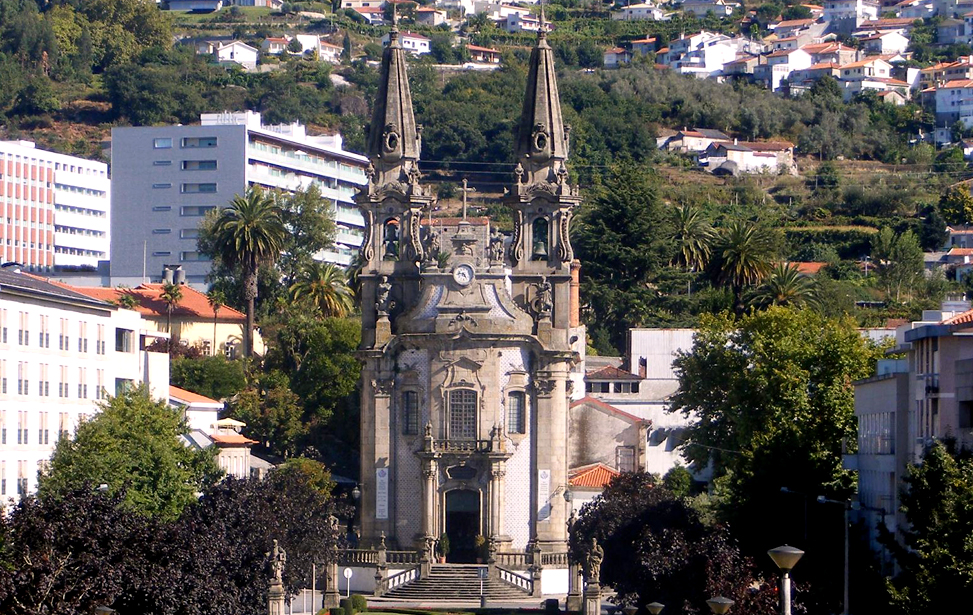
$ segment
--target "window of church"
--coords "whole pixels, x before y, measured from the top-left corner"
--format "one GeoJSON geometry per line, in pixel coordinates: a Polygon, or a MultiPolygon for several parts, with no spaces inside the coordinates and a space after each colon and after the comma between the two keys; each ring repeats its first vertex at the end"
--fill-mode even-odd
{"type": "Polygon", "coordinates": [[[508,433],[522,434],[526,432],[526,417],[525,394],[519,391],[509,393],[507,401],[507,429],[508,433]]]}
{"type": "Polygon", "coordinates": [[[399,256],[399,225],[398,220],[394,218],[389,218],[384,224],[383,249],[383,260],[397,260],[399,256]]]}
{"type": "Polygon", "coordinates": [[[419,431],[419,399],[417,391],[405,391],[402,396],[402,410],[403,432],[406,435],[416,435],[419,431]]]}
{"type": "Polygon", "coordinates": [[[474,391],[466,389],[460,389],[449,392],[449,439],[470,440],[476,439],[477,432],[476,427],[476,412],[477,396],[474,391]]]}
{"type": "Polygon", "coordinates": [[[532,226],[533,243],[532,250],[532,260],[542,261],[548,260],[550,252],[549,247],[549,224],[548,219],[543,217],[535,220],[532,226]]]}

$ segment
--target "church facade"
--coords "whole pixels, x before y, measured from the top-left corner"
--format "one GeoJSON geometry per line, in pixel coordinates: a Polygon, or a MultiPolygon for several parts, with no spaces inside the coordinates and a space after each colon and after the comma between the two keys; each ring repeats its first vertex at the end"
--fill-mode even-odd
{"type": "Polygon", "coordinates": [[[402,549],[427,549],[444,534],[450,536],[450,561],[472,561],[476,545],[488,540],[500,551],[566,551],[569,405],[582,386],[579,362],[585,344],[578,316],[578,267],[570,242],[571,216],[581,200],[566,171],[570,133],[562,119],[552,51],[542,32],[532,53],[516,144],[516,167],[504,200],[515,222],[511,238],[491,232],[488,219],[426,219],[434,204],[433,190],[423,184],[418,168],[422,132],[414,117],[404,52],[394,27],[382,59],[380,87],[368,138],[369,180],[356,199],[369,229],[362,250],[362,285],[361,518],[362,542],[368,547],[384,540],[402,549]]]}

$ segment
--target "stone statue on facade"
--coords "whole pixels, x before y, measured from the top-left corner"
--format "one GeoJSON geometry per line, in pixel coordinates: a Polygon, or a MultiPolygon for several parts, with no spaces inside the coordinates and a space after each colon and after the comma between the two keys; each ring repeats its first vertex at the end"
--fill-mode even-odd
{"type": "Polygon", "coordinates": [[[540,317],[549,317],[551,313],[553,305],[553,290],[550,281],[545,277],[538,287],[538,294],[535,303],[535,309],[540,317]]]}
{"type": "Polygon", "coordinates": [[[282,584],[282,577],[286,561],[286,551],[281,547],[275,538],[271,552],[267,554],[270,558],[271,572],[271,583],[278,585],[282,584]]]}
{"type": "Polygon", "coordinates": [[[586,557],[585,567],[588,577],[588,582],[594,584],[600,583],[600,570],[604,557],[604,550],[598,543],[596,538],[592,537],[586,557]]]}
{"type": "Polygon", "coordinates": [[[492,230],[489,247],[490,263],[502,263],[504,256],[504,244],[503,239],[499,232],[495,230],[492,230]]]}
{"type": "Polygon", "coordinates": [[[388,276],[382,275],[377,287],[376,298],[376,308],[378,315],[388,317],[392,302],[390,297],[391,289],[391,285],[388,280],[388,276]]]}

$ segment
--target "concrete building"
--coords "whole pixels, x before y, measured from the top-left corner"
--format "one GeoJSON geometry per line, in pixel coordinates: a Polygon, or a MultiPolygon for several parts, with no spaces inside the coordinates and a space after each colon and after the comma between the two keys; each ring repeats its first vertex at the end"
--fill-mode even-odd
{"type": "MultiPolygon", "coordinates": [[[[430,53],[430,46],[431,40],[424,36],[406,31],[400,33],[400,42],[402,46],[406,51],[415,55],[421,55],[430,53]]],[[[381,40],[382,44],[388,46],[391,36],[387,33],[381,40]]]]}
{"type": "Polygon", "coordinates": [[[55,268],[95,268],[100,260],[108,260],[110,247],[110,182],[107,164],[39,149],[31,141],[0,141],[0,220],[6,220],[6,225],[0,225],[0,262],[18,262],[28,270],[49,272],[55,268]]]}
{"type": "Polygon", "coordinates": [[[145,383],[154,399],[168,399],[169,358],[167,353],[148,352],[143,349],[160,335],[146,325],[139,313],[94,300],[65,285],[52,283],[14,267],[0,268],[0,500],[13,500],[36,489],[38,472],[50,457],[58,440],[71,435],[83,418],[93,416],[107,395],[115,395],[133,385],[145,383]]]}
{"type": "MultiPolygon", "coordinates": [[[[215,460],[218,466],[227,476],[239,479],[254,478],[262,478],[269,463],[251,454],[251,447],[258,442],[239,433],[247,424],[230,418],[214,420],[207,428],[194,428],[182,437],[183,442],[188,446],[200,449],[206,449],[215,446],[217,451],[215,460]]],[[[176,404],[180,404],[186,392],[177,394],[176,404]]],[[[216,402],[202,396],[195,396],[211,402],[216,402]]]]}
{"type": "Polygon", "coordinates": [[[640,20],[655,21],[663,21],[666,17],[665,12],[655,4],[651,3],[639,3],[635,4],[631,4],[611,13],[612,20],[636,21],[640,20]]]}
{"type": "Polygon", "coordinates": [[[218,414],[224,407],[224,403],[175,386],[169,385],[169,405],[182,411],[184,417],[190,430],[201,430],[210,431],[219,418],[218,414]]]}
{"type": "Polygon", "coordinates": [[[352,204],[357,187],[365,182],[366,158],[343,150],[341,135],[309,136],[301,123],[272,126],[261,124],[260,113],[249,112],[203,114],[199,126],[119,127],[112,130],[113,205],[111,279],[114,285],[136,286],[144,282],[160,282],[165,265],[182,265],[188,283],[201,289],[212,264],[197,249],[198,226],[207,212],[228,204],[236,194],[243,194],[249,185],[291,191],[315,184],[334,209],[338,230],[335,248],[318,256],[326,261],[346,265],[360,245],[365,231],[362,216],[352,204]]]}
{"type": "Polygon", "coordinates": [[[423,235],[421,220],[434,195],[416,174],[420,143],[413,112],[404,51],[394,31],[382,59],[380,84],[369,135],[368,153],[375,170],[357,202],[372,224],[363,251],[362,291],[361,502],[362,542],[371,547],[384,535],[386,544],[428,550],[440,534],[450,535],[452,561],[471,561],[475,535],[486,537],[504,554],[524,556],[529,544],[543,553],[558,555],[534,581],[534,595],[567,593],[566,535],[568,474],[568,406],[576,388],[574,384],[584,347],[584,330],[579,321],[577,270],[570,241],[570,215],[582,200],[566,174],[567,135],[561,113],[552,50],[542,32],[530,56],[525,100],[515,147],[518,169],[504,202],[516,220],[513,240],[507,242],[492,233],[478,236],[469,221],[459,220],[455,232],[423,235]],[[440,250],[451,252],[451,260],[445,266],[433,256],[440,250]]]}

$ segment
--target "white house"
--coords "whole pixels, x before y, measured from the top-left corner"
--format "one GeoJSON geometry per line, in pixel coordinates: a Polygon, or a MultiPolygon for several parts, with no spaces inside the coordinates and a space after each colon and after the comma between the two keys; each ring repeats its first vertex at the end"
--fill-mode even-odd
{"type": "Polygon", "coordinates": [[[787,20],[779,22],[774,26],[773,31],[778,38],[786,38],[808,30],[816,23],[814,19],[798,19],[794,20],[787,20]]]}
{"type": "Polygon", "coordinates": [[[356,10],[362,8],[382,8],[387,4],[386,0],[342,0],[341,7],[345,9],[351,9],[356,10]]]}
{"type": "Polygon", "coordinates": [[[280,54],[285,53],[290,42],[290,39],[286,37],[267,37],[262,44],[262,49],[269,54],[280,54]]]}
{"type": "Polygon", "coordinates": [[[751,142],[741,143],[736,140],[730,142],[716,142],[710,145],[704,154],[707,162],[707,170],[715,174],[736,175],[750,173],[776,173],[782,170],[786,172],[795,172],[793,153],[794,145],[788,142],[751,142]]]}
{"type": "Polygon", "coordinates": [[[675,59],[670,56],[669,67],[681,74],[691,74],[701,78],[708,77],[722,71],[725,64],[736,59],[738,52],[738,47],[735,40],[725,38],[715,39],[705,42],[697,48],[692,49],[675,59]]]}
{"type": "Polygon", "coordinates": [[[251,455],[251,447],[258,442],[244,436],[240,433],[245,423],[229,418],[225,418],[216,421],[204,428],[195,428],[181,438],[189,446],[201,449],[205,449],[215,446],[218,450],[216,458],[217,465],[229,476],[240,479],[244,479],[258,475],[254,468],[256,457],[251,455]]]}
{"type": "MultiPolygon", "coordinates": [[[[508,33],[529,32],[538,32],[541,28],[540,19],[529,15],[523,15],[519,13],[514,13],[507,16],[502,28],[508,33]]],[[[549,32],[553,30],[553,23],[546,21],[544,25],[545,32],[549,32]]]]}
{"type": "Polygon", "coordinates": [[[861,80],[867,78],[891,78],[891,64],[881,58],[875,57],[870,57],[858,61],[846,64],[841,66],[841,75],[840,79],[843,81],[850,81],[861,80]]]}
{"type": "Polygon", "coordinates": [[[476,63],[491,64],[499,64],[501,60],[501,52],[495,49],[473,45],[467,45],[467,50],[470,54],[472,61],[476,63]]]}
{"type": "Polygon", "coordinates": [[[616,68],[623,64],[627,64],[632,60],[632,55],[630,51],[620,47],[614,47],[606,50],[603,55],[603,63],[606,68],[616,68]]]}
{"type": "Polygon", "coordinates": [[[371,25],[381,25],[385,23],[384,14],[384,9],[380,7],[362,7],[353,9],[363,17],[371,25]]]}
{"type": "Polygon", "coordinates": [[[218,63],[225,65],[230,64],[236,64],[251,70],[256,67],[259,50],[241,41],[234,41],[223,44],[216,43],[211,52],[218,63]]]}
{"type": "MultiPolygon", "coordinates": [[[[415,55],[426,54],[430,52],[430,39],[424,36],[407,31],[403,31],[398,34],[403,49],[415,55]]],[[[386,33],[381,40],[384,47],[389,44],[390,34],[386,33]]]]}
{"type": "Polygon", "coordinates": [[[968,127],[973,127],[973,79],[965,80],[951,80],[935,90],[936,124],[951,124],[957,121],[961,121],[968,127]]]}
{"type": "Polygon", "coordinates": [[[823,43],[806,45],[800,48],[811,55],[811,60],[814,64],[827,63],[846,64],[855,61],[857,57],[857,50],[838,42],[830,41],[823,43]]]}
{"type": "Polygon", "coordinates": [[[634,21],[640,20],[657,21],[661,21],[665,19],[665,12],[653,3],[639,3],[626,6],[617,11],[612,12],[611,16],[613,20],[634,21]]]}
{"type": "Polygon", "coordinates": [[[728,2],[725,0],[685,0],[680,6],[680,10],[684,12],[689,12],[700,18],[704,17],[711,12],[718,17],[728,17],[733,14],[734,10],[740,7],[740,4],[735,2],[728,2]]]}
{"type": "Polygon", "coordinates": [[[812,63],[810,54],[801,49],[793,49],[774,52],[766,56],[766,64],[758,65],[754,70],[755,77],[761,80],[773,91],[779,90],[783,81],[790,78],[792,72],[810,67],[812,63]]]}
{"type": "Polygon", "coordinates": [[[887,55],[904,53],[907,49],[910,43],[910,39],[899,32],[891,31],[892,32],[877,33],[861,39],[862,49],[865,53],[872,55],[887,55]]]}
{"type": "Polygon", "coordinates": [[[631,41],[632,51],[639,54],[654,53],[656,48],[656,37],[647,37],[645,38],[631,41]]]}
{"type": "Polygon", "coordinates": [[[209,431],[219,418],[218,414],[224,407],[224,403],[178,387],[169,385],[169,405],[181,411],[191,431],[197,429],[209,431]]]}
{"type": "Polygon", "coordinates": [[[823,18],[827,22],[847,21],[852,28],[859,26],[866,21],[878,19],[880,12],[880,6],[878,2],[872,2],[865,0],[825,0],[824,5],[823,18]]]}
{"type": "Polygon", "coordinates": [[[899,18],[920,19],[930,18],[935,15],[936,11],[935,4],[930,0],[903,0],[892,7],[899,18]]]}
{"type": "Polygon", "coordinates": [[[148,330],[139,313],[93,299],[64,284],[54,283],[11,266],[0,268],[0,499],[8,501],[36,490],[38,473],[50,457],[59,439],[72,435],[81,421],[97,413],[101,402],[137,384],[145,383],[152,398],[168,400],[169,354],[145,351],[154,339],[168,336],[148,330]]]}
{"type": "Polygon", "coordinates": [[[526,16],[530,16],[530,9],[525,7],[506,4],[493,0],[476,0],[473,4],[473,9],[472,14],[486,14],[489,19],[502,22],[506,20],[508,16],[515,14],[526,16]]]}
{"type": "Polygon", "coordinates": [[[447,19],[447,12],[442,9],[429,6],[421,7],[416,10],[416,23],[432,27],[445,23],[447,19]]]}
{"type": "Polygon", "coordinates": [[[224,4],[222,0],[169,0],[168,5],[168,10],[173,11],[188,11],[199,12],[218,11],[222,8],[224,4]]]}

